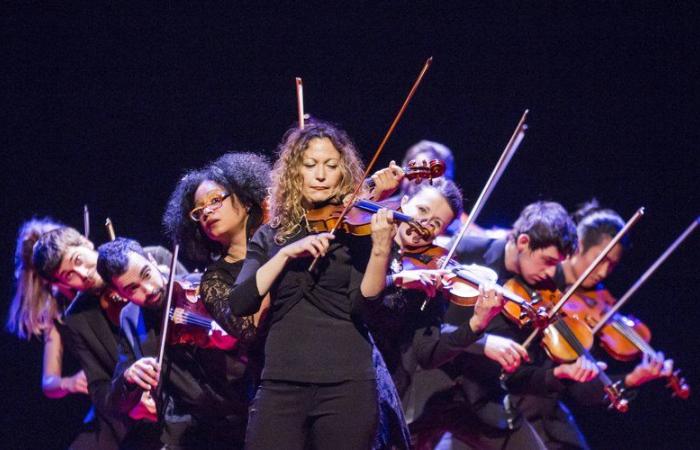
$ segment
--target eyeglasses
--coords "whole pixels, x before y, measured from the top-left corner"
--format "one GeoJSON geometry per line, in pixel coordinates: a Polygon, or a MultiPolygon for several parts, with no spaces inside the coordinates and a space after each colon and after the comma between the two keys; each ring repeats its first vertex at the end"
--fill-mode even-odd
{"type": "Polygon", "coordinates": [[[220,208],[226,198],[230,197],[231,194],[227,193],[219,193],[207,199],[206,203],[202,206],[194,208],[190,211],[189,216],[194,222],[199,222],[205,213],[210,213],[220,208]]]}

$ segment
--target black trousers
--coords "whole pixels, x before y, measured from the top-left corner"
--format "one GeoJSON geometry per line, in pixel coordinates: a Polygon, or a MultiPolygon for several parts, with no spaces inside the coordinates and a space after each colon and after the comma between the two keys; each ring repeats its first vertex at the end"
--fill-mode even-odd
{"type": "Polygon", "coordinates": [[[452,450],[456,448],[482,450],[546,450],[547,448],[535,430],[529,422],[522,420],[514,430],[502,429],[485,424],[475,413],[463,395],[459,386],[434,395],[427,404],[421,416],[409,425],[414,445],[417,450],[427,450],[435,448],[440,442],[446,431],[452,434],[452,450]]]}
{"type": "Polygon", "coordinates": [[[314,384],[267,380],[263,381],[249,410],[249,421],[246,436],[245,448],[249,450],[268,450],[272,449],[299,450],[307,449],[324,450],[366,450],[371,447],[377,427],[378,415],[376,380],[349,381],[327,384],[314,384]]]}

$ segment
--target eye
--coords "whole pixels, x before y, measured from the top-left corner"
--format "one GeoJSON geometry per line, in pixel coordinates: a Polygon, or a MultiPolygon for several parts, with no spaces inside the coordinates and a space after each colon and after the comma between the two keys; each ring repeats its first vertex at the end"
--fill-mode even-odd
{"type": "Polygon", "coordinates": [[[217,206],[221,204],[223,200],[222,199],[221,197],[215,197],[211,199],[209,203],[210,206],[217,206]]]}
{"type": "Polygon", "coordinates": [[[75,265],[78,266],[82,265],[82,257],[77,255],[74,261],[75,265]]]}
{"type": "Polygon", "coordinates": [[[418,208],[417,208],[420,213],[427,213],[427,208],[424,206],[418,206],[418,208]]]}

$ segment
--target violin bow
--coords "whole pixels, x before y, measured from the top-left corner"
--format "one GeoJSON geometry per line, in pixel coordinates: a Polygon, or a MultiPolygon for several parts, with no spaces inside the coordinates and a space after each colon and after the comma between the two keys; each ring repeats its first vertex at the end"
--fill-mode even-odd
{"type": "Polygon", "coordinates": [[[609,310],[598,322],[592,330],[593,335],[598,333],[601,329],[629,299],[658,268],[684,241],[695,229],[700,223],[700,217],[692,222],[687,228],[658,258],[630,288],[609,310]]]}
{"type": "Polygon", "coordinates": [[[89,239],[90,229],[90,222],[88,205],[86,204],[85,203],[83,210],[84,230],[84,234],[85,238],[89,239]]]}
{"type": "MultiPolygon", "coordinates": [[[[179,252],[179,244],[175,244],[173,248],[172,257],[170,264],[170,272],[168,278],[166,300],[163,314],[159,347],[157,358],[158,366],[162,368],[165,350],[170,321],[170,312],[172,305],[172,301],[174,289],[175,275],[176,266],[179,252]]],[[[156,389],[156,398],[160,398],[160,394],[162,383],[160,379],[156,389]]]]}
{"type": "Polygon", "coordinates": [[[108,217],[105,222],[105,227],[110,241],[114,241],[116,238],[116,236],[113,224],[110,218],[108,217]]]}
{"type": "Polygon", "coordinates": [[[523,113],[512,135],[485,185],[476,201],[472,207],[467,219],[451,246],[447,255],[441,265],[440,269],[445,269],[449,263],[455,252],[457,247],[464,236],[467,230],[475,221],[506,168],[524,138],[527,127],[525,123],[529,111],[527,108],[523,113]]]}
{"type": "Polygon", "coordinates": [[[303,87],[302,77],[296,77],[295,82],[296,80],[296,89],[297,103],[298,117],[299,129],[303,130],[305,126],[304,115],[304,110],[303,87]]]}
{"type": "MultiPolygon", "coordinates": [[[[369,175],[384,147],[401,118],[430,66],[433,59],[431,55],[426,61],[416,80],[413,84],[407,96],[376,151],[373,157],[367,166],[364,175],[351,195],[349,200],[342,211],[334,227],[330,230],[330,234],[334,235],[338,227],[345,217],[355,201],[364,183],[364,181],[369,175]]],[[[308,271],[313,271],[319,258],[318,255],[310,265],[308,271]]]]}
{"type": "Polygon", "coordinates": [[[564,305],[585,280],[615,246],[643,216],[645,210],[641,206],[628,221],[622,229],[613,238],[603,250],[598,255],[595,259],[571,286],[552,309],[549,313],[549,317],[544,323],[536,324],[535,328],[522,345],[526,349],[546,326],[548,326],[552,320],[562,308],[564,305]]]}
{"type": "MultiPolygon", "coordinates": [[[[503,151],[492,172],[469,214],[466,221],[461,228],[457,236],[454,240],[446,256],[438,269],[442,270],[446,269],[455,252],[457,247],[462,239],[465,235],[467,230],[475,221],[486,201],[492,192],[518,148],[525,136],[525,131],[528,126],[524,123],[530,110],[526,109],[523,113],[511,137],[503,151]]],[[[420,309],[424,310],[430,298],[426,297],[422,304],[420,309]]]]}

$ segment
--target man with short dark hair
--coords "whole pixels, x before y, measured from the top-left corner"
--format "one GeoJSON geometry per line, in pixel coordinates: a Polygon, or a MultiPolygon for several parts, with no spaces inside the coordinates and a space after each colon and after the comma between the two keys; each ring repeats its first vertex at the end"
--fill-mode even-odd
{"type": "MultiPolygon", "coordinates": [[[[412,432],[418,436],[419,443],[428,442],[446,431],[451,432],[453,439],[478,448],[545,448],[543,444],[530,424],[504,405],[505,394],[498,381],[501,370],[515,371],[528,354],[511,332],[511,324],[501,315],[496,316],[489,324],[483,337],[473,345],[462,341],[456,331],[465,323],[471,320],[474,309],[450,304],[444,316],[441,344],[428,358],[419,362],[425,367],[440,367],[454,382],[455,386],[433,394],[427,402],[423,413],[412,425],[412,432]]],[[[537,202],[528,206],[522,211],[511,232],[506,238],[492,239],[481,237],[466,237],[457,246],[456,259],[461,263],[483,265],[495,271],[500,285],[512,277],[519,277],[533,285],[549,280],[554,275],[558,263],[575,251],[577,242],[575,226],[563,206],[552,202],[537,202]]]]}
{"type": "MultiPolygon", "coordinates": [[[[39,238],[33,249],[33,262],[40,276],[64,292],[71,290],[79,292],[64,315],[66,348],[75,353],[86,375],[89,393],[99,419],[95,447],[101,449],[138,447],[148,449],[149,439],[148,430],[142,427],[135,427],[132,421],[115,416],[108,403],[112,377],[118,359],[117,346],[119,332],[118,319],[110,320],[108,313],[101,305],[101,300],[106,302],[123,301],[115,296],[102,299],[106,283],[97,271],[98,255],[92,243],[75,229],[64,226],[46,233],[39,238]]],[[[170,260],[170,253],[164,249],[155,247],[150,249],[164,264],[170,260]]],[[[185,271],[184,267],[179,264],[179,270],[185,271]]]]}
{"type": "MultiPolygon", "coordinates": [[[[229,337],[228,345],[200,348],[192,344],[167,345],[162,369],[156,360],[160,342],[163,311],[166,294],[166,279],[153,261],[149,259],[136,241],[121,238],[100,246],[97,269],[102,277],[130,302],[122,311],[119,362],[114,372],[110,405],[122,414],[132,414],[150,409],[144,392],[154,392],[157,385],[162,384],[162,397],[155,400],[162,420],[161,443],[168,448],[242,448],[247,419],[249,381],[243,345],[238,345],[229,337]]],[[[221,329],[213,323],[214,328],[221,329]]]]}

